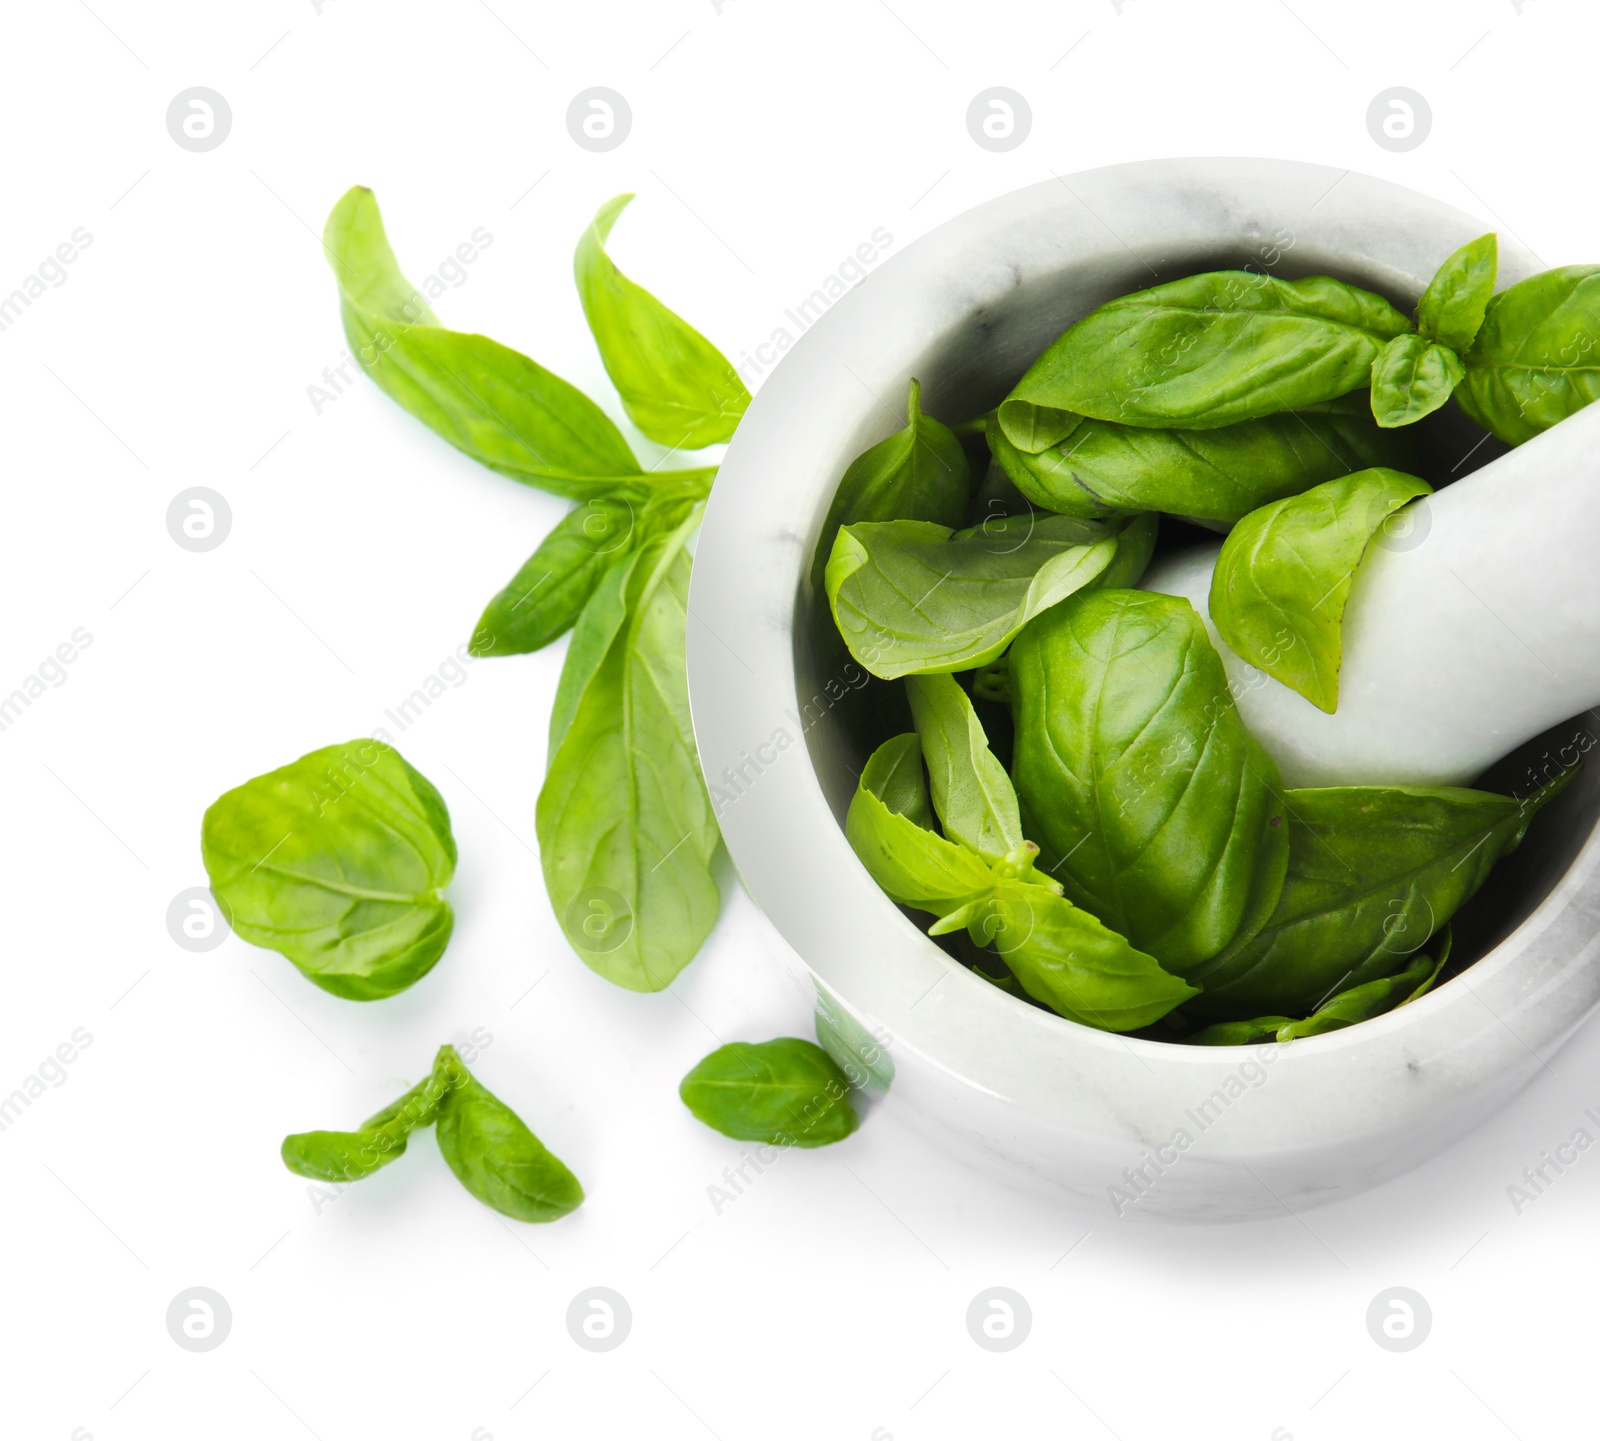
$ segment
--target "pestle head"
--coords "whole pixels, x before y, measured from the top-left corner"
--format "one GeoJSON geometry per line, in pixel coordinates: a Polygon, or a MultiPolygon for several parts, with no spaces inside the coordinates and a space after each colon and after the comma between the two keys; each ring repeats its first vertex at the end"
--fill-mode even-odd
{"type": "Polygon", "coordinates": [[[1406,534],[1376,537],[1357,572],[1344,615],[1339,708],[1330,715],[1235,655],[1218,636],[1208,614],[1209,587],[1220,543],[1202,545],[1153,565],[1141,587],[1185,597],[1207,622],[1244,721],[1278,763],[1286,785],[1385,784],[1456,785],[1468,783],[1494,761],[1551,726],[1600,705],[1600,406],[1592,406],[1409,508],[1406,534]]]}

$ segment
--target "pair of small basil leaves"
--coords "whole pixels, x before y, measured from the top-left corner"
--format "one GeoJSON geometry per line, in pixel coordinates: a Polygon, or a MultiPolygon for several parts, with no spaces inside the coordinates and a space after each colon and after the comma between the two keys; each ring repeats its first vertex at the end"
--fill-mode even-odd
{"type": "Polygon", "coordinates": [[[1392,339],[1373,362],[1370,380],[1372,410],[1379,425],[1388,428],[1407,426],[1441,407],[1466,375],[1465,357],[1481,328],[1496,284],[1498,257],[1496,236],[1490,233],[1465,244],[1444,261],[1424,291],[1416,311],[1417,330],[1392,339]]]}
{"type": "Polygon", "coordinates": [[[1004,769],[991,752],[970,701],[952,676],[932,673],[907,679],[917,732],[893,738],[876,749],[863,771],[846,819],[847,838],[870,875],[893,901],[937,916],[930,933],[940,935],[965,928],[977,946],[993,946],[1027,994],[1064,1016],[1104,1030],[1132,1030],[1149,1025],[1195,992],[1089,913],[1063,899],[1060,884],[1034,870],[1038,846],[1024,838],[1016,793],[1004,769]],[[923,759],[933,786],[931,803],[923,759]],[[934,829],[935,809],[943,834],[934,829]]]}
{"type": "MultiPolygon", "coordinates": [[[[381,389],[448,441],[495,471],[579,502],[486,609],[470,642],[473,655],[494,656],[532,652],[573,629],[550,728],[550,762],[536,816],[544,878],[557,917],[582,960],[610,980],[634,990],[660,990],[693,958],[714,923],[721,900],[711,869],[718,831],[695,755],[689,718],[684,651],[690,539],[715,471],[710,468],[646,471],[610,418],[587,396],[525,356],[485,337],[446,330],[398,267],[371,192],[357,187],[335,206],[324,236],[353,353],[381,389]],[[588,893],[605,897],[599,936],[588,893]]],[[[703,335],[617,269],[604,247],[629,195],[603,206],[575,248],[574,273],[587,321],[625,410],[646,437],[672,450],[699,448],[729,440],[750,398],[730,363],[703,335]]]]}
{"type": "Polygon", "coordinates": [[[519,1117],[472,1076],[452,1045],[441,1047],[429,1077],[352,1132],[316,1131],[286,1136],[280,1151],[287,1168],[298,1175],[337,1184],[367,1177],[402,1154],[412,1131],[434,1124],[440,1149],[453,1173],[475,1198],[503,1215],[525,1222],[552,1222],[576,1209],[585,1197],[581,1186],[569,1169],[545,1148],[519,1117]]]}
{"type": "Polygon", "coordinates": [[[1480,887],[1494,865],[1519,843],[1534,815],[1570,781],[1572,772],[1523,800],[1464,788],[1362,786],[1283,790],[1274,764],[1244,728],[1203,623],[1186,600],[1152,593],[1079,593],[1028,626],[1008,654],[1016,732],[1012,770],[1024,824],[1041,846],[1040,864],[1063,883],[1067,896],[1201,991],[1184,1006],[1185,1014],[1221,1021],[1309,1014],[1332,993],[1395,975],[1480,887]]]}

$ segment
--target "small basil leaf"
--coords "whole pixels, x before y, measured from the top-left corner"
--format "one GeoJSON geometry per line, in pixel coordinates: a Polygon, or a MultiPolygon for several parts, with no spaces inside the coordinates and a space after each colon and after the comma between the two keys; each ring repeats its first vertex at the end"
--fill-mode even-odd
{"type": "Polygon", "coordinates": [[[944,916],[990,890],[996,880],[990,867],[972,851],[933,832],[917,735],[908,733],[881,744],[865,766],[846,817],[846,836],[857,856],[879,887],[895,902],[944,916]]]}
{"type": "Polygon", "coordinates": [[[1331,1032],[1390,1011],[1404,1005],[1430,989],[1448,958],[1449,945],[1447,937],[1437,960],[1424,954],[1398,974],[1339,992],[1304,1020],[1285,1022],[1275,1035],[1280,1042],[1331,1032]]]}
{"type": "Polygon", "coordinates": [[[409,1132],[432,1123],[449,1081],[435,1073],[371,1117],[355,1132],[317,1131],[290,1135],[282,1142],[281,1155],[288,1170],[308,1178],[333,1182],[353,1181],[371,1174],[404,1153],[409,1132]]]}
{"type": "Polygon", "coordinates": [[[1371,469],[1322,484],[1302,494],[1261,507],[1241,520],[1224,542],[1213,573],[1208,609],[1220,635],[1234,652],[1331,714],[1337,707],[1343,613],[1358,565],[1385,520],[1406,503],[1432,491],[1426,482],[1390,469],[1371,469]]]}
{"type": "Polygon", "coordinates": [[[1338,992],[1305,1019],[1297,1020],[1282,1016],[1267,1016],[1248,1021],[1219,1022],[1183,1038],[1187,1043],[1202,1045],[1242,1045],[1269,1038],[1280,1042],[1330,1032],[1403,1006],[1429,990],[1446,964],[1450,951],[1450,932],[1447,926],[1434,949],[1438,957],[1423,955],[1399,974],[1338,992]]]}
{"type": "Polygon", "coordinates": [[[639,475],[640,466],[612,420],[580,391],[525,356],[487,338],[443,329],[419,292],[400,273],[371,190],[356,186],[337,203],[327,222],[323,244],[340,287],[342,320],[354,356],[380,388],[451,444],[488,467],[517,480],[576,500],[613,488],[619,479],[639,475]]]}
{"type": "Polygon", "coordinates": [[[683,1077],[679,1094],[689,1111],[705,1125],[732,1139],[812,1149],[844,1140],[858,1128],[859,1120],[848,1098],[849,1082],[837,1063],[817,1045],[801,1039],[781,1038],[762,1043],[731,1042],[706,1056],[683,1077]]]}
{"type": "Polygon", "coordinates": [[[626,560],[644,535],[675,530],[708,492],[712,472],[693,471],[687,484],[677,486],[666,472],[654,486],[626,485],[583,502],[553,529],[509,584],[490,601],[475,629],[469,652],[476,656],[500,656],[529,653],[545,647],[572,627],[610,569],[626,560]]]}
{"type": "Polygon", "coordinates": [[[634,196],[624,193],[603,205],[579,241],[574,258],[574,271],[582,306],[605,366],[630,418],[651,439],[670,448],[696,449],[730,440],[750,401],[749,391],[725,356],[696,329],[619,271],[603,248],[618,217],[634,196]]]}
{"type": "Polygon", "coordinates": [[[1012,405],[1021,402],[1132,425],[1212,428],[1339,397],[1366,384],[1373,359],[1388,340],[1411,329],[1408,319],[1380,296],[1325,276],[1288,281],[1243,270],[1200,274],[1107,302],[1068,329],[1040,356],[1000,408],[1001,424],[1019,427],[1024,419],[1012,405]]]}
{"type": "Polygon", "coordinates": [[[1568,417],[1600,395],[1600,358],[1595,338],[1600,331],[1600,266],[1568,266],[1536,274],[1493,297],[1471,350],[1464,356],[1468,375],[1455,392],[1458,403],[1472,420],[1501,440],[1517,445],[1568,417]]]}
{"type": "Polygon", "coordinates": [[[1380,428],[1396,428],[1409,425],[1440,408],[1465,376],[1465,367],[1456,351],[1411,332],[1391,340],[1373,362],[1371,374],[1371,403],[1373,415],[1380,428]]]}
{"type": "Polygon", "coordinates": [[[1114,529],[1100,528],[1103,538],[1089,542],[1090,526],[1071,517],[1020,516],[959,533],[929,522],[897,521],[851,525],[840,531],[826,570],[826,589],[837,627],[854,657],[872,673],[887,680],[913,673],[946,672],[975,668],[997,657],[1031,618],[1096,579],[1111,563],[1118,547],[1114,529]]]}
{"type": "Polygon", "coordinates": [[[1068,897],[1176,974],[1186,976],[1271,908],[1286,856],[1277,770],[1271,758],[1245,730],[1202,621],[1185,600],[1154,593],[1119,590],[1081,593],[1034,620],[1009,652],[1016,734],[1012,768],[1026,833],[1039,840],[1043,870],[1063,883],[1068,897]]]}
{"type": "Polygon", "coordinates": [[[1201,1029],[1181,1038],[1185,1044],[1212,1046],[1240,1046],[1275,1037],[1282,1026],[1293,1024],[1290,1017],[1270,1016],[1246,1021],[1219,1022],[1201,1029]]]}
{"type": "Polygon", "coordinates": [[[213,890],[232,916],[233,928],[243,940],[281,952],[318,986],[345,998],[371,1001],[403,990],[429,971],[446,948],[454,920],[441,892],[453,875],[457,855],[444,802],[432,785],[393,749],[379,741],[363,739],[315,751],[224,794],[204,813],[201,853],[213,890]]]}
{"type": "Polygon", "coordinates": [[[474,1078],[469,1077],[449,1090],[438,1111],[436,1130],[440,1150],[453,1173],[477,1200],[509,1218],[531,1223],[551,1222],[574,1211],[584,1200],[583,1188],[569,1169],[544,1146],[515,1113],[474,1078]]]}
{"type": "Polygon", "coordinates": [[[582,960],[605,978],[634,991],[661,990],[691,961],[715,923],[721,899],[710,866],[720,836],[695,749],[685,677],[686,602],[691,562],[684,545],[697,519],[693,514],[675,531],[646,540],[638,552],[603,580],[575,628],[552,713],[550,763],[536,809],[536,825],[546,886],[558,920],[582,960]]]}
{"type": "Polygon", "coordinates": [[[1147,428],[1086,419],[1059,445],[1030,456],[1011,443],[1001,427],[992,428],[989,439],[994,456],[1029,501],[1048,510],[1093,518],[1117,512],[1158,511],[1200,521],[1234,522],[1261,505],[1355,470],[1379,464],[1410,464],[1412,445],[1377,428],[1364,404],[1356,414],[1320,410],[1288,412],[1207,430],[1147,428]]]}
{"type": "Polygon", "coordinates": [[[310,1179],[333,1183],[347,1182],[365,1178],[404,1153],[406,1146],[405,1138],[394,1138],[384,1131],[370,1132],[364,1130],[355,1132],[317,1131],[288,1135],[282,1143],[280,1153],[286,1167],[293,1173],[310,1179]]]}
{"type": "Polygon", "coordinates": [[[920,383],[914,379],[908,384],[907,427],[870,448],[848,466],[825,518],[812,572],[813,588],[821,588],[823,573],[840,527],[856,523],[918,519],[957,528],[965,518],[972,484],[971,468],[961,443],[947,427],[921,412],[920,383]]]}
{"type": "Polygon", "coordinates": [[[1419,949],[1478,889],[1495,863],[1517,845],[1536,812],[1571,781],[1573,770],[1528,799],[1520,800],[1464,788],[1342,787],[1287,791],[1289,860],[1286,878],[1274,912],[1259,932],[1222,952],[1195,976],[1204,993],[1188,1008],[1201,1016],[1225,1019],[1267,1011],[1289,1015],[1309,1013],[1335,989],[1357,987],[1405,969],[1419,949]]]}
{"type": "Polygon", "coordinates": [[[985,436],[993,450],[995,434],[1020,454],[1038,454],[1064,445],[1084,422],[1085,417],[1077,413],[1017,399],[1014,394],[996,408],[985,427],[985,436]]]}
{"type": "Polygon", "coordinates": [[[1482,326],[1497,278],[1498,255],[1496,234],[1489,233],[1465,244],[1445,260],[1429,283],[1417,307],[1418,326],[1423,337],[1465,354],[1482,326]]]}
{"type": "Polygon", "coordinates": [[[945,835],[992,861],[999,860],[1023,843],[1016,793],[1005,770],[990,749],[981,724],[966,693],[950,675],[908,676],[906,684],[914,721],[931,783],[933,802],[945,835]]]}
{"type": "Polygon", "coordinates": [[[988,898],[977,904],[967,926],[975,943],[992,944],[1026,992],[1064,1017],[1105,1031],[1130,1031],[1151,1024],[1197,993],[1195,988],[1164,970],[1159,963],[1088,913],[1041,886],[1002,881],[988,898]]]}
{"type": "Polygon", "coordinates": [[[634,543],[638,510],[642,507],[642,494],[626,486],[587,500],[553,528],[510,582],[489,602],[475,629],[469,652],[476,656],[498,656],[528,653],[543,648],[570,629],[609,569],[628,555],[634,543]]]}

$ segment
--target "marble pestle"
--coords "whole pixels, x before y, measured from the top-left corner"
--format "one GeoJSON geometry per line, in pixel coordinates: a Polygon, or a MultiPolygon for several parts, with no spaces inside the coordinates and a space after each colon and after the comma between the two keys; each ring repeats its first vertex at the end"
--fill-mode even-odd
{"type": "MultiPolygon", "coordinates": [[[[1345,611],[1338,710],[1329,715],[1236,656],[1211,629],[1246,724],[1276,759],[1288,786],[1372,783],[1439,785],[1467,784],[1489,764],[1543,731],[1600,704],[1600,406],[1595,404],[1411,507],[1368,549],[1345,611]]],[[[1147,574],[1143,587],[1186,597],[1209,623],[1208,593],[1218,545],[1206,545],[1165,560],[1147,574]]],[[[1588,726],[1575,734],[1570,751],[1587,751],[1600,731],[1588,726]]]]}

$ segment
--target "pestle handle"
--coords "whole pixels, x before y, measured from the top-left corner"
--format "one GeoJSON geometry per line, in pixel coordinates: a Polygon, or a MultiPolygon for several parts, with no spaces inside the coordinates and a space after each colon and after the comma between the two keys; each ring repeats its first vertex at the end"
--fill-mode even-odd
{"type": "MultiPolygon", "coordinates": [[[[1593,405],[1408,509],[1409,533],[1378,537],[1361,564],[1345,611],[1338,710],[1330,715],[1235,655],[1210,628],[1246,723],[1277,761],[1288,786],[1374,783],[1440,785],[1466,784],[1493,761],[1559,722],[1600,705],[1600,405],[1593,405]]],[[[1208,596],[1218,546],[1204,546],[1154,566],[1142,586],[1188,598],[1210,627],[1208,596]]],[[[1581,752],[1595,744],[1589,729],[1576,727],[1571,745],[1581,752]]]]}

